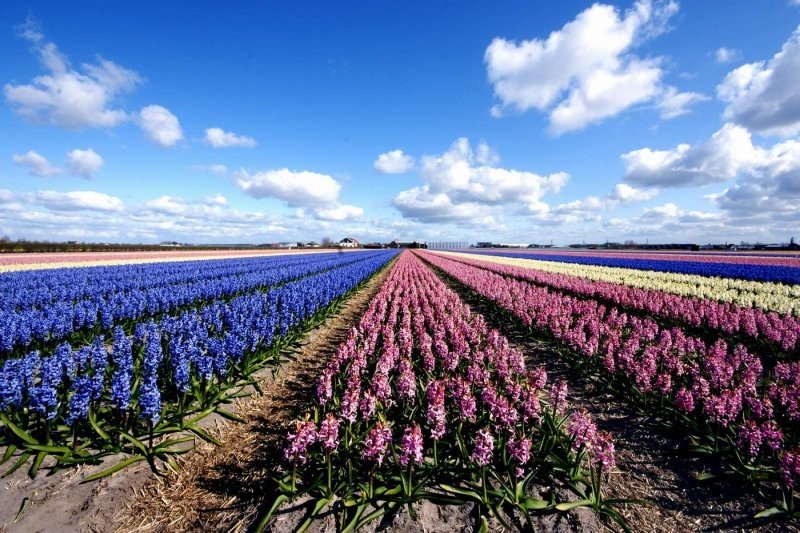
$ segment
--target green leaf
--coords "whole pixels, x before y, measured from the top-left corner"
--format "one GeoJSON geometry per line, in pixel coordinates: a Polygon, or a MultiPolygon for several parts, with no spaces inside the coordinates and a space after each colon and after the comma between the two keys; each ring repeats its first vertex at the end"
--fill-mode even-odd
{"type": "Polygon", "coordinates": [[[185,422],[184,426],[189,429],[198,422],[213,412],[215,411],[213,407],[205,410],[201,412],[185,422]]]}
{"type": "Polygon", "coordinates": [[[94,410],[90,409],[88,415],[88,419],[91,425],[101,438],[106,441],[110,441],[111,439],[110,435],[100,427],[100,426],[97,422],[94,412],[94,410]]]}
{"type": "Polygon", "coordinates": [[[27,506],[31,501],[30,497],[26,496],[27,497],[24,497],[16,514],[14,519],[14,523],[16,523],[19,519],[23,512],[27,506]]]}
{"type": "Polygon", "coordinates": [[[206,431],[197,426],[193,425],[186,428],[188,429],[197,435],[197,436],[206,441],[214,444],[218,446],[222,446],[221,442],[212,436],[206,431]]]}
{"type": "Polygon", "coordinates": [[[7,447],[2,459],[0,459],[0,465],[5,464],[13,455],[17,449],[17,446],[13,444],[9,444],[7,447]]]}
{"type": "Polygon", "coordinates": [[[28,451],[24,451],[19,457],[13,466],[6,472],[1,477],[6,477],[12,474],[23,465],[25,464],[32,454],[28,451]]]}
{"type": "Polygon", "coordinates": [[[149,453],[148,448],[143,442],[124,431],[120,431],[120,436],[127,440],[143,453],[142,454],[146,455],[149,453]]]}
{"type": "Polygon", "coordinates": [[[709,472],[700,472],[694,475],[695,479],[699,481],[704,481],[715,478],[717,476],[716,475],[709,472]]]}
{"type": "Polygon", "coordinates": [[[589,499],[584,499],[571,502],[564,502],[556,505],[555,508],[560,511],[567,511],[578,507],[592,505],[593,501],[589,499]]]}
{"type": "Polygon", "coordinates": [[[461,495],[480,503],[483,501],[481,495],[476,492],[472,490],[458,488],[450,485],[444,484],[440,484],[439,487],[443,490],[450,493],[455,494],[461,495]]]}
{"type": "Polygon", "coordinates": [[[217,408],[215,411],[216,413],[225,418],[233,421],[241,423],[245,423],[245,420],[238,416],[230,412],[220,408],[217,408]]]}
{"type": "Polygon", "coordinates": [[[331,500],[327,498],[320,498],[316,503],[311,513],[310,514],[297,530],[298,533],[304,533],[311,525],[314,520],[322,510],[331,500]]]}
{"type": "Polygon", "coordinates": [[[134,455],[118,463],[110,468],[94,474],[83,479],[81,483],[85,483],[93,481],[109,476],[118,471],[132,464],[146,459],[145,455],[134,455]]]}
{"type": "Polygon", "coordinates": [[[0,419],[10,430],[27,444],[40,444],[36,439],[13,423],[7,416],[5,413],[0,413],[0,419]]]}
{"type": "Polygon", "coordinates": [[[547,508],[549,505],[548,501],[526,497],[521,501],[521,505],[527,510],[539,510],[547,508]]]}
{"type": "Polygon", "coordinates": [[[162,453],[174,453],[168,449],[172,446],[180,444],[187,442],[193,442],[195,437],[189,436],[179,438],[169,439],[162,442],[153,449],[153,453],[157,454],[162,453]]]}
{"type": "Polygon", "coordinates": [[[47,452],[41,451],[37,455],[29,471],[29,475],[31,478],[35,478],[43,461],[48,454],[47,452]]]}
{"type": "Polygon", "coordinates": [[[45,445],[37,444],[31,444],[27,446],[26,445],[26,449],[52,454],[66,454],[72,452],[71,448],[64,446],[45,445]]]}
{"type": "Polygon", "coordinates": [[[779,507],[775,506],[760,512],[753,516],[756,519],[760,519],[765,518],[779,514],[785,513],[786,511],[779,507]]]}
{"type": "Polygon", "coordinates": [[[280,494],[273,503],[269,510],[259,521],[256,526],[254,530],[259,533],[263,532],[266,528],[266,527],[275,511],[285,502],[289,500],[288,496],[284,494],[280,494]]]}

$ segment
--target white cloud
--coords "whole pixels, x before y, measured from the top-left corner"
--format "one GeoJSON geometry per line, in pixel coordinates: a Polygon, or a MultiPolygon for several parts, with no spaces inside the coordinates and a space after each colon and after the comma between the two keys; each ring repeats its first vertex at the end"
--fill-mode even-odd
{"type": "Polygon", "coordinates": [[[380,172],[386,174],[402,174],[412,170],[414,163],[414,158],[405,154],[401,149],[395,150],[380,154],[373,164],[374,168],[380,172]]]}
{"type": "Polygon", "coordinates": [[[183,138],[183,133],[178,118],[167,109],[159,105],[150,105],[141,109],[138,115],[138,121],[139,125],[146,134],[150,140],[162,147],[167,148],[174,145],[183,138]]]}
{"type": "Polygon", "coordinates": [[[62,173],[62,169],[52,166],[45,157],[33,150],[29,150],[26,154],[13,154],[12,159],[15,164],[28,167],[28,174],[41,177],[50,177],[62,173]]]}
{"type": "Polygon", "coordinates": [[[500,159],[485,143],[480,143],[475,153],[467,138],[459,138],[444,154],[422,157],[419,171],[424,184],[399,193],[392,203],[405,217],[425,222],[437,222],[445,220],[479,223],[498,220],[508,206],[534,213],[548,209],[541,199],[546,193],[559,191],[568,181],[568,174],[561,172],[543,176],[530,172],[501,168],[492,165],[500,159]]]}
{"type": "Polygon", "coordinates": [[[146,209],[158,213],[173,215],[183,215],[187,210],[187,205],[183,200],[164,195],[160,197],[146,201],[142,206],[146,209]]]}
{"type": "Polygon", "coordinates": [[[104,163],[104,159],[90,148],[85,150],[75,149],[71,151],[67,154],[67,164],[70,172],[88,179],[101,169],[104,163]]]}
{"type": "Polygon", "coordinates": [[[647,147],[621,155],[627,166],[625,181],[651,186],[668,187],[677,187],[698,186],[729,181],[743,172],[748,172],[758,165],[762,157],[760,150],[753,146],[750,133],[739,125],[726,124],[708,140],[695,146],[681,144],[670,150],[653,150],[647,147]]]}
{"type": "Polygon", "coordinates": [[[237,186],[250,196],[256,198],[263,198],[270,197],[282,200],[291,206],[299,207],[310,206],[329,207],[337,202],[341,186],[332,176],[306,171],[292,171],[283,167],[283,169],[263,171],[251,174],[244,170],[237,171],[236,180],[237,186]]]}
{"type": "Polygon", "coordinates": [[[129,119],[127,113],[114,105],[120,95],[131,91],[142,81],[138,73],[101,58],[95,63],[83,63],[80,70],[72,68],[67,59],[52,42],[45,42],[43,35],[30,20],[20,29],[19,34],[31,43],[47,73],[36,77],[29,83],[20,85],[6,84],[3,89],[6,99],[19,115],[31,123],[40,124],[50,124],[72,129],[87,127],[113,127],[129,119]]]}
{"type": "Polygon", "coordinates": [[[800,26],[783,45],[782,49],[769,60],[745,64],[730,72],[717,88],[717,96],[728,104],[723,114],[726,119],[742,125],[753,131],[766,134],[791,135],[800,132],[800,93],[797,89],[800,85],[800,26]]]}
{"type": "Polygon", "coordinates": [[[207,205],[218,206],[225,206],[228,202],[226,198],[222,195],[217,193],[217,194],[205,197],[204,201],[207,205]]]}
{"type": "Polygon", "coordinates": [[[714,58],[717,63],[722,64],[726,64],[731,63],[737,60],[740,56],[740,50],[724,47],[719,47],[714,53],[714,58]]]}
{"type": "Polygon", "coordinates": [[[30,196],[29,202],[44,206],[51,210],[60,211],[85,210],[91,210],[111,212],[122,211],[124,207],[122,201],[118,198],[107,194],[94,191],[73,191],[64,193],[53,191],[40,191],[30,196]]]}
{"type": "Polygon", "coordinates": [[[204,142],[215,148],[238,147],[253,147],[257,144],[254,138],[245,136],[241,136],[231,132],[226,132],[220,128],[214,127],[205,130],[205,135],[204,142]]]}
{"type": "Polygon", "coordinates": [[[668,203],[663,205],[647,208],[645,208],[641,218],[653,220],[659,220],[667,218],[675,218],[683,214],[676,204],[672,203],[668,203]]]}
{"type": "Polygon", "coordinates": [[[318,208],[314,208],[314,216],[319,219],[333,221],[342,221],[357,218],[363,216],[364,212],[363,208],[346,204],[338,204],[332,207],[318,208]]]}
{"type": "Polygon", "coordinates": [[[691,106],[697,103],[710,100],[710,98],[702,94],[694,92],[679,92],[673,87],[668,87],[662,94],[660,100],[656,104],[660,112],[661,118],[667,120],[681,116],[690,112],[691,106]]]}
{"type": "Polygon", "coordinates": [[[661,59],[642,59],[631,53],[637,45],[666,31],[668,21],[679,9],[675,1],[654,3],[649,0],[641,0],[623,14],[611,5],[595,4],[546,38],[515,42],[498,37],[494,39],[485,52],[488,77],[500,102],[490,110],[493,116],[501,116],[506,109],[521,112],[533,109],[549,113],[551,132],[557,135],[584,128],[639,104],[653,103],[662,108],[662,118],[670,118],[683,114],[689,104],[699,101],[703,97],[695,93],[683,94],[662,84],[661,59]]]}
{"type": "Polygon", "coordinates": [[[645,201],[653,198],[658,195],[658,189],[637,189],[626,184],[622,183],[616,185],[609,198],[624,203],[628,203],[645,201]]]}
{"type": "Polygon", "coordinates": [[[611,210],[621,206],[646,201],[656,197],[660,192],[656,189],[638,189],[622,183],[616,185],[610,193],[602,197],[589,196],[581,200],[577,200],[560,204],[551,210],[543,211],[535,216],[536,220],[543,222],[551,222],[557,224],[566,224],[584,221],[598,221],[602,219],[601,212],[611,210]]]}

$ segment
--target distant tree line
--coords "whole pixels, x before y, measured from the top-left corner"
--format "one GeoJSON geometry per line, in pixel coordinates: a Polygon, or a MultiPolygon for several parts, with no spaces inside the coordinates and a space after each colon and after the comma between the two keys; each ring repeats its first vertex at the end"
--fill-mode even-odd
{"type": "Polygon", "coordinates": [[[193,245],[177,246],[146,244],[121,244],[62,242],[32,241],[21,239],[13,241],[4,235],[0,240],[0,253],[40,253],[63,252],[131,252],[177,250],[222,250],[251,248],[255,246],[231,245],[193,245]]]}

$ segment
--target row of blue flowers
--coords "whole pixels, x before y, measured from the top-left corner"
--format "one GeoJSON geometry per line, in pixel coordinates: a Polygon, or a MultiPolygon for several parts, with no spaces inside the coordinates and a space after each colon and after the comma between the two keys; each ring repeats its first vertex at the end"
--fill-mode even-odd
{"type": "Polygon", "coordinates": [[[12,273],[0,276],[0,354],[10,355],[32,348],[44,349],[79,332],[92,334],[109,333],[115,325],[128,324],[164,313],[174,312],[184,307],[268,287],[363,259],[357,254],[324,253],[300,256],[246,258],[233,260],[191,261],[176,263],[66,269],[12,273]]]}
{"type": "Polygon", "coordinates": [[[338,266],[305,276],[306,266],[298,264],[288,268],[291,281],[265,291],[256,290],[225,301],[213,301],[204,306],[137,323],[129,335],[117,324],[107,338],[100,334],[81,347],[62,342],[50,354],[34,351],[5,361],[0,369],[0,446],[6,446],[5,460],[14,456],[18,467],[35,456],[33,474],[46,455],[54,456],[61,465],[95,461],[104,454],[125,452],[134,460],[152,460],[156,456],[166,459],[176,443],[158,444],[158,438],[184,429],[211,439],[196,423],[231,399],[245,385],[254,383],[253,372],[279,362],[283,348],[293,341],[315,317],[322,319],[333,304],[397,255],[393,250],[333,257],[338,266]]]}

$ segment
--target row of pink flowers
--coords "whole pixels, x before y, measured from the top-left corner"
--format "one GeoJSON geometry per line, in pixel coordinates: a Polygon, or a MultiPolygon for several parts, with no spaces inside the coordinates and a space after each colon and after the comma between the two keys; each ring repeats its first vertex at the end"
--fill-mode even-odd
{"type": "Polygon", "coordinates": [[[649,315],[679,322],[685,325],[704,328],[726,334],[738,334],[753,340],[765,340],[774,344],[777,349],[787,352],[797,349],[800,339],[800,317],[780,314],[758,308],[738,306],[734,304],[707,299],[690,298],[660,291],[643,289],[616,283],[588,280],[583,278],[533,269],[494,263],[487,261],[458,258],[461,262],[506,276],[511,276],[582,297],[604,300],[631,310],[641,311],[649,315]]]}
{"type": "MultiPolygon", "coordinates": [[[[394,456],[403,469],[435,456],[436,444],[454,454],[462,437],[468,448],[461,457],[479,468],[509,459],[516,475],[522,475],[532,455],[532,448],[546,415],[564,420],[568,413],[566,384],[558,382],[547,391],[547,373],[541,368],[527,369],[522,353],[510,346],[506,338],[491,328],[415,256],[408,251],[400,256],[378,294],[319,378],[317,393],[322,422],[318,430],[312,421],[298,422],[296,431],[290,434],[286,458],[302,464],[316,442],[338,443],[338,447],[326,446],[324,451],[352,455],[354,447],[367,468],[378,468],[394,456]],[[330,428],[335,420],[351,438],[332,438],[330,428]]],[[[609,435],[598,431],[587,415],[586,423],[574,429],[582,435],[579,442],[575,434],[565,435],[579,452],[585,452],[592,466],[613,467],[614,449],[609,435]]]]}
{"type": "MultiPolygon", "coordinates": [[[[760,358],[741,345],[730,345],[720,338],[712,342],[688,335],[676,327],[661,327],[653,320],[632,315],[589,299],[579,299],[556,291],[435,254],[424,253],[425,259],[459,281],[518,317],[525,324],[547,332],[577,353],[594,360],[601,370],[629,382],[643,393],[672,401],[678,411],[698,421],[698,428],[710,426],[730,436],[746,459],[755,463],[791,460],[795,452],[783,453],[796,447],[800,417],[800,363],[779,363],[772,372],[766,372],[760,358]]],[[[797,481],[783,478],[787,484],[797,481]]]]}

